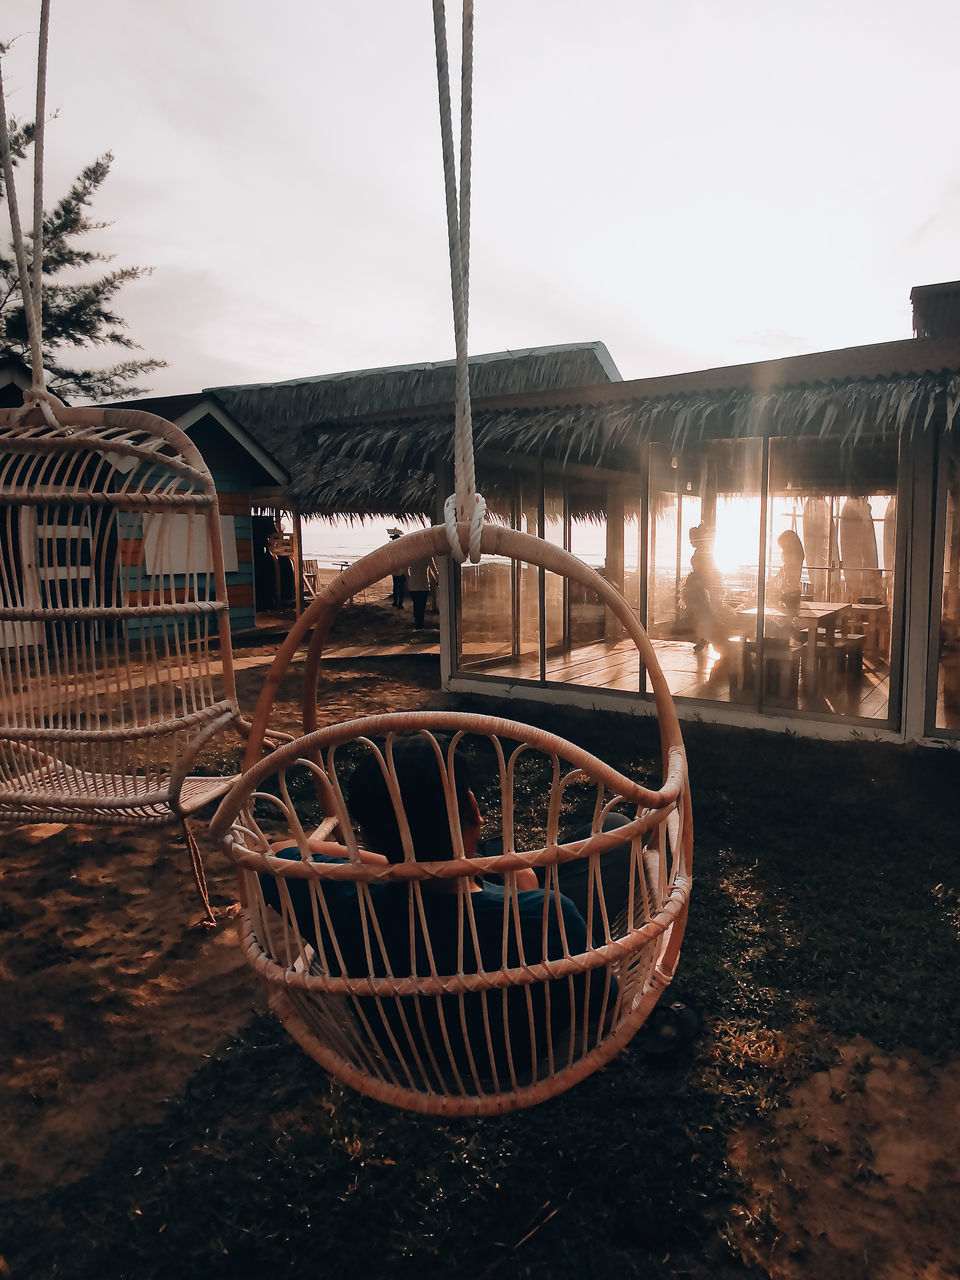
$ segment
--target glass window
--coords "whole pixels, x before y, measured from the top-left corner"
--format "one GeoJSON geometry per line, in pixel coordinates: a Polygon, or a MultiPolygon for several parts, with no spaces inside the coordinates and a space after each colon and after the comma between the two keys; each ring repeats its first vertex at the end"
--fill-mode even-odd
{"type": "MultiPolygon", "coordinates": [[[[459,668],[473,673],[533,680],[541,679],[539,569],[508,557],[484,555],[479,565],[465,563],[459,570],[460,609],[458,619],[459,668]]],[[[535,472],[519,470],[505,477],[481,476],[478,486],[483,493],[492,492],[494,499],[487,498],[488,518],[536,537],[541,532],[540,509],[540,486],[535,472]]]]}
{"type": "MultiPolygon", "coordinates": [[[[596,592],[584,585],[549,573],[545,575],[546,596],[564,600],[562,618],[554,617],[546,657],[546,678],[551,681],[635,692],[639,689],[639,655],[633,642],[627,638],[621,625],[596,592]]],[[[637,546],[636,519],[631,533],[625,514],[625,492],[636,493],[637,487],[607,478],[578,476],[566,478],[565,539],[567,549],[623,593],[629,564],[633,566],[633,592],[637,592],[637,546]]]]}
{"type": "Polygon", "coordinates": [[[773,692],[785,704],[821,715],[887,719],[890,695],[891,619],[894,602],[896,546],[896,497],[898,453],[896,442],[864,438],[851,445],[828,439],[771,440],[766,555],[763,701],[773,692]]]}
{"type": "Polygon", "coordinates": [[[944,443],[946,478],[946,503],[944,529],[943,575],[936,714],[936,728],[960,730],[960,444],[952,438],[944,443]]]}
{"type": "MultiPolygon", "coordinates": [[[[552,665],[559,654],[561,662],[570,645],[569,604],[569,583],[562,576],[539,570],[535,572],[535,581],[543,587],[545,636],[544,657],[544,676],[549,679],[552,665]]],[[[560,548],[569,546],[569,514],[565,505],[562,477],[548,476],[545,481],[543,538],[560,548]]]]}
{"type": "Polygon", "coordinates": [[[671,692],[676,696],[721,701],[756,700],[744,675],[745,645],[755,640],[761,517],[761,441],[718,441],[675,449],[659,444],[651,446],[650,458],[647,629],[671,692]]]}
{"type": "MultiPolygon", "coordinates": [[[[521,678],[536,680],[540,678],[540,643],[539,576],[537,568],[524,562],[512,561],[511,568],[515,585],[517,615],[519,619],[519,633],[515,652],[516,662],[512,673],[521,678]]],[[[542,532],[540,517],[540,483],[536,475],[524,473],[518,476],[519,499],[517,528],[532,536],[540,536],[542,532]]]]}
{"type": "MultiPolygon", "coordinates": [[[[478,565],[467,562],[459,567],[459,605],[458,628],[459,667],[482,672],[497,663],[512,663],[518,655],[516,582],[512,562],[504,557],[484,555],[478,565]]],[[[514,528],[517,517],[517,499],[502,491],[502,485],[493,498],[487,497],[488,519],[514,528]]]]}
{"type": "MultiPolygon", "coordinates": [[[[787,711],[888,722],[900,653],[891,649],[898,598],[897,517],[898,441],[864,437],[855,443],[827,438],[714,440],[680,447],[651,444],[645,495],[638,476],[578,470],[547,477],[543,490],[537,471],[517,469],[482,488],[495,494],[490,517],[564,546],[622,591],[633,609],[646,609],[645,625],[672,694],[677,697],[743,705],[752,710],[787,711]]],[[[534,566],[486,555],[479,566],[464,565],[460,575],[460,667],[493,676],[635,691],[641,687],[638,654],[596,592],[534,566]]],[[[937,727],[960,728],[960,639],[958,499],[959,447],[951,440],[947,463],[942,636],[938,676],[937,727]]]]}

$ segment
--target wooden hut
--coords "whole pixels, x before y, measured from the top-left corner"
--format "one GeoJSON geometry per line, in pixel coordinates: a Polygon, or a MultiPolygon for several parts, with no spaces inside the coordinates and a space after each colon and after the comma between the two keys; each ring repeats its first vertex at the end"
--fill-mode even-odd
{"type": "Polygon", "coordinates": [[[0,359],[0,408],[15,408],[22,403],[23,393],[31,384],[31,374],[28,366],[15,356],[9,355],[0,359]]]}
{"type": "Polygon", "coordinates": [[[217,491],[232,633],[241,633],[254,628],[256,610],[276,604],[274,564],[266,552],[268,537],[275,531],[274,509],[285,506],[288,474],[276,458],[212,397],[201,392],[171,396],[148,398],[130,402],[125,406],[160,415],[186,432],[199,449],[213,477],[217,491]]]}

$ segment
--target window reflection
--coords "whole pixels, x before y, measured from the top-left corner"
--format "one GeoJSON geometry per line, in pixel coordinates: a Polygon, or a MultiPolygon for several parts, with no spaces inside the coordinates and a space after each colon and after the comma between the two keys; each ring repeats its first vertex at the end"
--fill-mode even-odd
{"type": "Polygon", "coordinates": [[[785,703],[816,714],[885,719],[889,713],[891,643],[896,551],[896,496],[898,454],[896,442],[867,438],[845,446],[834,440],[772,440],[770,448],[765,594],[765,662],[780,671],[764,681],[766,688],[776,684],[785,703]]]}
{"type": "MultiPolygon", "coordinates": [[[[498,504],[494,517],[564,546],[622,591],[644,622],[671,692],[677,697],[742,705],[752,710],[889,720],[897,582],[897,441],[866,437],[853,443],[828,438],[715,440],[675,448],[652,443],[645,492],[637,475],[602,472],[549,473],[543,486],[535,472],[514,472],[510,501],[498,504]]],[[[461,577],[463,666],[495,676],[630,691],[642,689],[639,656],[595,591],[538,568],[486,557],[480,567],[465,567],[461,577]]],[[[944,643],[938,716],[956,715],[960,647],[957,601],[957,459],[954,451],[949,487],[944,598],[944,643]]]]}
{"type": "Polygon", "coordinates": [[[743,612],[756,607],[758,586],[757,562],[761,523],[761,441],[715,441],[677,451],[663,445],[651,446],[648,576],[648,632],[673,695],[724,702],[752,697],[743,676],[744,645],[752,640],[757,623],[743,612]]]}
{"type": "Polygon", "coordinates": [[[938,671],[938,690],[936,714],[937,728],[960,729],[960,448],[955,441],[946,458],[946,508],[945,512],[942,603],[938,671]]]}
{"type": "MultiPolygon", "coordinates": [[[[484,555],[479,564],[466,563],[459,567],[459,606],[458,629],[459,667],[481,671],[513,658],[517,650],[518,639],[516,622],[515,577],[511,561],[502,557],[484,555]]],[[[516,517],[516,503],[508,496],[499,494],[492,499],[487,497],[488,520],[511,527],[516,517]]]]}

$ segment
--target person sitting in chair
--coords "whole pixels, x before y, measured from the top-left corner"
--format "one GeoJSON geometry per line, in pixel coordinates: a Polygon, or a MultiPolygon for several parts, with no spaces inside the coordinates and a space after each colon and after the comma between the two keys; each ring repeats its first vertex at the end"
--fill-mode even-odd
{"type": "Polygon", "coordinates": [[[775,583],[778,603],[790,617],[796,618],[800,606],[802,591],[802,570],[805,556],[802,542],[797,533],[791,529],[781,533],[777,540],[783,562],[776,576],[775,583]]]}
{"type": "MultiPolygon", "coordinates": [[[[460,822],[459,839],[452,840],[440,765],[431,741],[419,735],[394,742],[393,761],[417,861],[463,860],[463,875],[421,880],[421,902],[410,911],[410,888],[403,882],[372,883],[368,890],[382,940],[371,948],[372,967],[367,963],[359,897],[353,883],[326,881],[322,892],[336,932],[342,971],[329,938],[317,939],[309,890],[304,879],[286,880],[300,934],[327,957],[328,972],[356,976],[422,974],[454,975],[463,972],[496,971],[513,968],[586,952],[590,945],[583,913],[564,891],[565,867],[571,867],[570,883],[586,907],[588,879],[585,859],[560,866],[560,893],[543,889],[533,868],[518,870],[515,909],[505,886],[472,874],[469,863],[481,850],[481,816],[463,757],[456,758],[454,784],[460,822]],[[469,893],[473,924],[461,900],[469,893]]],[[[422,1052],[418,1027],[422,1024],[428,1045],[440,1060],[449,1060],[444,1047],[448,1040],[458,1069],[469,1059],[468,1042],[476,1061],[487,1061],[486,1038],[488,1028],[498,1071],[511,1059],[517,1072],[527,1072],[542,1052],[548,1035],[556,1046],[571,1029],[571,1005],[581,1027],[584,1015],[591,1025],[612,1015],[618,993],[617,979],[602,966],[588,974],[509,988],[505,1008],[498,992],[464,994],[429,998],[380,1001],[384,1024],[397,1038],[412,1036],[422,1052]]],[[[404,862],[403,842],[388,787],[377,759],[369,754],[357,765],[348,785],[348,805],[360,828],[363,860],[396,863],[404,862]]],[[[627,883],[630,843],[603,855],[612,863],[611,879],[627,883]]],[[[328,861],[345,861],[344,846],[316,841],[311,846],[313,857],[328,861]]],[[[263,876],[266,903],[279,910],[280,898],[275,878],[263,876]]],[[[276,853],[298,858],[299,852],[288,843],[276,853]]],[[[612,827],[628,820],[613,814],[612,827]]],[[[611,917],[621,903],[610,902],[611,917]]]]}

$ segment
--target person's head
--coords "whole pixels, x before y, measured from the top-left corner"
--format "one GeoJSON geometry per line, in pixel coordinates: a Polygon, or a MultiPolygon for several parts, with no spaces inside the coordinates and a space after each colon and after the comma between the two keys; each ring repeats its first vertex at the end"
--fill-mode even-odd
{"type": "MultiPolygon", "coordinates": [[[[434,744],[420,734],[396,740],[393,746],[393,761],[416,856],[423,861],[449,860],[454,857],[442,777],[434,744]]],[[[383,854],[392,862],[403,861],[402,839],[388,786],[377,758],[369,751],[358,764],[349,781],[347,800],[352,816],[361,828],[363,841],[372,851],[383,854]]],[[[475,850],[480,830],[479,812],[470,787],[469,772],[465,758],[460,754],[455,757],[454,782],[466,855],[471,856],[475,850]]],[[[440,750],[446,760],[448,743],[439,737],[440,750]]]]}
{"type": "Polygon", "coordinates": [[[703,549],[709,553],[715,538],[715,530],[703,521],[699,525],[691,527],[687,533],[691,544],[696,549],[703,549]]]}
{"type": "Polygon", "coordinates": [[[787,530],[780,534],[777,540],[781,555],[784,562],[797,562],[802,564],[804,557],[804,549],[801,539],[795,531],[787,530]]]}

